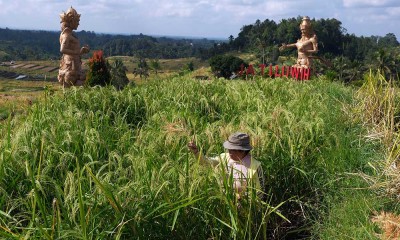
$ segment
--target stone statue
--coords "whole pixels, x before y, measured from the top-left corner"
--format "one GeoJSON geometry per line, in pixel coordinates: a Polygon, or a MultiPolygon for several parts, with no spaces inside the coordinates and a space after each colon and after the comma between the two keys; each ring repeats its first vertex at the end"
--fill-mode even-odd
{"type": "Polygon", "coordinates": [[[60,14],[61,20],[60,48],[60,52],[63,54],[60,65],[58,77],[58,81],[65,87],[76,86],[80,86],[84,84],[85,80],[85,74],[82,69],[81,55],[88,53],[90,50],[88,46],[81,47],[78,39],[75,35],[73,31],[77,29],[79,25],[80,19],[80,15],[72,7],[65,13],[60,14]]]}
{"type": "Polygon", "coordinates": [[[311,25],[310,18],[306,16],[302,20],[300,27],[301,32],[302,36],[296,43],[290,44],[283,44],[278,50],[283,50],[290,47],[297,47],[298,52],[298,56],[296,64],[292,67],[303,68],[312,68],[313,58],[315,57],[311,55],[318,52],[318,46],[317,37],[313,31],[311,25]]]}

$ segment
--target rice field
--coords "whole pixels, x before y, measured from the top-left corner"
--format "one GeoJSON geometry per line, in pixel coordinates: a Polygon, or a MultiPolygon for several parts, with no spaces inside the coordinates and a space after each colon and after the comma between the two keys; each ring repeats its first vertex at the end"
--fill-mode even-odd
{"type": "Polygon", "coordinates": [[[27,81],[4,79],[0,79],[0,123],[6,119],[11,115],[21,114],[26,113],[28,108],[39,99],[43,96],[43,92],[47,89],[51,89],[55,91],[59,91],[59,84],[54,82],[46,81],[27,81]]]}
{"type": "MultiPolygon", "coordinates": [[[[351,174],[370,171],[369,162],[379,155],[379,146],[360,137],[366,131],[361,124],[353,119],[352,112],[355,101],[353,89],[321,78],[300,82],[284,79],[255,79],[250,81],[226,80],[198,81],[186,76],[155,79],[147,83],[117,91],[112,88],[72,88],[60,94],[45,91],[41,100],[28,109],[25,118],[6,119],[0,129],[0,236],[7,239],[281,239],[320,238],[322,232],[325,239],[342,239],[334,234],[336,218],[344,213],[333,210],[332,206],[339,206],[345,197],[359,196],[368,200],[368,194],[357,190],[365,187],[365,182],[351,174]],[[266,178],[267,200],[261,200],[250,194],[238,202],[230,188],[232,179],[224,178],[221,182],[220,173],[200,164],[187,148],[187,143],[193,139],[206,155],[213,156],[223,152],[222,142],[234,131],[242,131],[250,134],[254,148],[253,157],[262,162],[266,178]],[[344,194],[352,188],[358,194],[344,194]]],[[[352,233],[354,239],[372,236],[377,227],[362,213],[353,213],[348,223],[349,229],[342,237],[352,233]],[[361,227],[363,231],[351,231],[352,227],[361,227]]]]}

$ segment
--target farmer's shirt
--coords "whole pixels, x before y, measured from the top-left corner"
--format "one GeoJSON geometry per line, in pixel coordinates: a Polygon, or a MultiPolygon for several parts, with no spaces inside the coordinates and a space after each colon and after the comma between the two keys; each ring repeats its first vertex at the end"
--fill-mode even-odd
{"type": "Polygon", "coordinates": [[[263,172],[262,167],[260,162],[252,158],[250,153],[244,157],[241,161],[236,161],[230,158],[230,155],[227,153],[223,153],[218,156],[212,158],[208,158],[212,165],[218,166],[222,163],[228,177],[232,174],[233,182],[233,186],[239,193],[245,190],[247,186],[251,185],[257,189],[257,194],[260,198],[264,193],[264,185],[265,181],[263,172]]]}

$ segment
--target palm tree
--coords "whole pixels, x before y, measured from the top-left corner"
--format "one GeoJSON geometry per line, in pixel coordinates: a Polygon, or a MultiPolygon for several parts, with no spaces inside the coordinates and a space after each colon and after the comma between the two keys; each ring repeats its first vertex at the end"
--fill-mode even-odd
{"type": "Polygon", "coordinates": [[[267,44],[266,40],[259,37],[257,37],[255,41],[256,42],[256,46],[257,45],[261,48],[262,54],[261,52],[262,56],[262,64],[265,64],[265,50],[267,46],[267,44]]]}
{"type": "Polygon", "coordinates": [[[390,48],[390,50],[388,49],[379,49],[377,53],[376,51],[376,56],[377,68],[385,77],[389,79],[398,78],[399,61],[398,58],[399,55],[398,48],[390,48]]]}
{"type": "Polygon", "coordinates": [[[125,86],[129,84],[129,80],[126,75],[127,69],[124,65],[122,61],[119,59],[118,59],[113,62],[111,66],[111,72],[110,70],[111,76],[111,83],[116,89],[120,90],[124,88],[125,86]]]}
{"type": "Polygon", "coordinates": [[[142,58],[139,60],[138,67],[133,70],[133,73],[135,76],[139,75],[142,80],[142,78],[147,79],[149,76],[149,68],[145,59],[143,58],[142,58]]]}

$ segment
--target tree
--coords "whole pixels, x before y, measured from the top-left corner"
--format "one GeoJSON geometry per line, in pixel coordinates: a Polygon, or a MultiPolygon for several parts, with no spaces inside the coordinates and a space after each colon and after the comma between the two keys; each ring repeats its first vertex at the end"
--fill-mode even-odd
{"type": "Polygon", "coordinates": [[[234,39],[233,44],[233,46],[239,50],[239,51],[249,45],[250,41],[249,37],[250,35],[250,33],[253,27],[253,25],[246,25],[242,27],[241,32],[239,32],[238,37],[234,39]]]}
{"type": "Polygon", "coordinates": [[[261,60],[262,64],[265,64],[265,50],[267,46],[267,42],[263,39],[259,37],[257,38],[256,39],[256,43],[259,47],[261,50],[261,60]]]}
{"type": "Polygon", "coordinates": [[[242,65],[247,67],[248,65],[241,59],[237,57],[229,55],[219,55],[212,57],[209,61],[209,63],[212,71],[216,77],[223,77],[227,79],[231,77],[233,73],[237,73],[241,68],[241,64],[242,65]]]}
{"type": "Polygon", "coordinates": [[[117,59],[111,64],[110,69],[111,79],[111,83],[117,90],[121,90],[122,89],[127,85],[129,84],[129,80],[126,75],[127,69],[124,65],[122,61],[119,59],[117,59]]]}
{"type": "Polygon", "coordinates": [[[383,49],[379,49],[376,53],[376,67],[386,78],[390,78],[396,76],[397,72],[398,64],[396,64],[396,58],[393,53],[394,52],[390,52],[387,50],[383,49]]]}
{"type": "Polygon", "coordinates": [[[184,69],[184,71],[189,71],[190,72],[194,71],[194,65],[193,61],[189,61],[191,62],[185,64],[184,69]]]}
{"type": "Polygon", "coordinates": [[[230,35],[228,39],[229,41],[230,46],[232,44],[233,44],[234,39],[233,35],[230,35]]]}
{"type": "Polygon", "coordinates": [[[156,75],[157,75],[159,70],[161,70],[161,66],[159,60],[157,59],[153,60],[150,62],[151,69],[152,68],[154,70],[156,75]]]}
{"type": "Polygon", "coordinates": [[[138,63],[137,68],[136,67],[133,71],[133,73],[135,76],[139,75],[142,80],[142,78],[147,79],[149,76],[149,68],[147,63],[145,59],[144,58],[140,58],[138,63]]]}
{"type": "Polygon", "coordinates": [[[398,42],[396,37],[395,34],[391,33],[389,33],[384,36],[385,37],[379,38],[378,45],[378,46],[382,48],[395,47],[399,46],[399,42],[398,42]]]}
{"type": "Polygon", "coordinates": [[[341,25],[342,24],[338,19],[332,18],[334,19],[321,19],[317,21],[313,20],[312,22],[313,28],[318,38],[319,48],[319,54],[322,55],[326,53],[335,54],[333,55],[338,55],[342,54],[343,49],[342,48],[343,38],[346,31],[341,25]]]}

